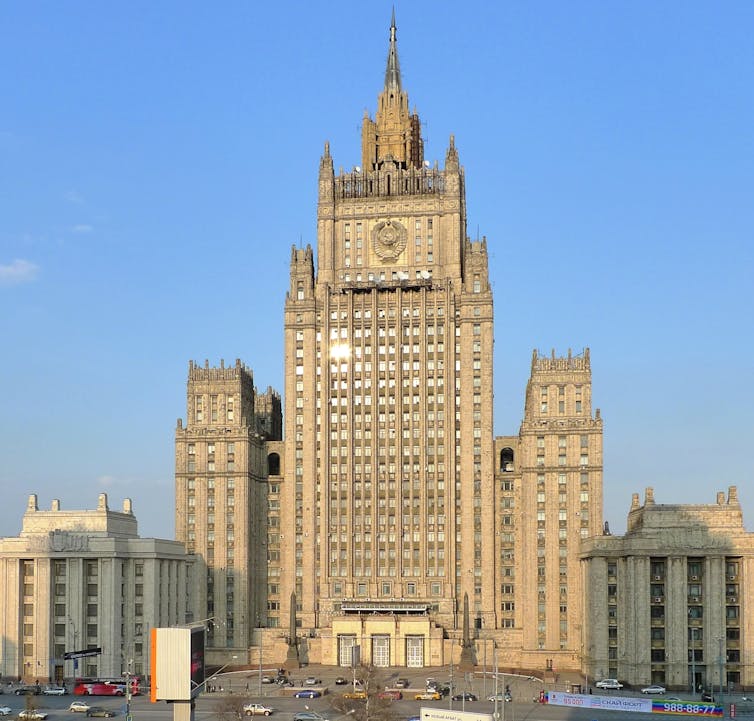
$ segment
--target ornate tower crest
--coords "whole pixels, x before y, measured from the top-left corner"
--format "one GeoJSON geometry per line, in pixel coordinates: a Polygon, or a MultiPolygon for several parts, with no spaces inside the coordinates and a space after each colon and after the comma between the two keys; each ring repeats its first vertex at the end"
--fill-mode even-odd
{"type": "Polygon", "coordinates": [[[388,219],[377,224],[373,229],[372,234],[373,248],[378,257],[387,262],[391,262],[396,261],[405,248],[407,243],[407,230],[400,222],[388,219]]]}

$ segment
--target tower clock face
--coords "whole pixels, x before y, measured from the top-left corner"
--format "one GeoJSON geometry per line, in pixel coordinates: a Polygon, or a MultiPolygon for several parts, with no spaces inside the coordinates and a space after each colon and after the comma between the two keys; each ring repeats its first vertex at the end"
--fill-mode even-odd
{"type": "Polygon", "coordinates": [[[407,232],[404,226],[400,222],[389,219],[376,224],[372,231],[372,238],[374,251],[383,261],[396,261],[406,246],[407,240],[407,232]]]}

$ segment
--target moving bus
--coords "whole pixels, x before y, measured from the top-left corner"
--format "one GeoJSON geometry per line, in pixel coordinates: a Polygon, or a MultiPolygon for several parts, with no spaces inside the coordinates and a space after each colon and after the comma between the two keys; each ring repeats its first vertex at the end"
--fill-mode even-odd
{"type": "MultiPolygon", "coordinates": [[[[74,683],[73,693],[75,695],[110,696],[126,696],[126,680],[123,678],[100,678],[96,679],[88,678],[77,678],[74,683]]],[[[136,695],[140,694],[140,679],[136,676],[130,676],[131,695],[136,695]]]]}

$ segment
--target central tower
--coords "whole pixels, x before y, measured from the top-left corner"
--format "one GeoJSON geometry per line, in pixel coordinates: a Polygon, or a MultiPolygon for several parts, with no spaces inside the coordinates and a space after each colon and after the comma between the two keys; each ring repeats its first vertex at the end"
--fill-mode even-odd
{"type": "Polygon", "coordinates": [[[279,599],[271,596],[268,624],[286,626],[291,598],[296,600],[296,621],[313,661],[350,665],[352,646],[360,645],[362,660],[378,665],[434,665],[457,660],[464,629],[464,598],[468,598],[469,626],[495,628],[493,444],[493,300],[489,284],[486,240],[471,242],[467,237],[464,173],[451,136],[443,168],[425,162],[419,116],[411,111],[402,83],[393,15],[384,83],[374,120],[366,114],[362,128],[362,166],[336,175],[328,143],[319,164],[316,261],[312,247],[293,248],[285,310],[285,445],[280,487],[280,564],[270,565],[279,599]]]}

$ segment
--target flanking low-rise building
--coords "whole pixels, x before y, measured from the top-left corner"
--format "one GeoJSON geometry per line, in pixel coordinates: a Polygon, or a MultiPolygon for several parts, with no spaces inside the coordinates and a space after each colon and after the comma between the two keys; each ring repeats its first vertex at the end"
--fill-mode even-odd
{"type": "Polygon", "coordinates": [[[736,486],[731,486],[727,494],[718,491],[715,504],[655,504],[653,488],[646,488],[643,506],[634,493],[625,536],[602,535],[583,540],[582,563],[586,603],[583,666],[590,678],[617,678],[631,685],[656,683],[675,690],[706,689],[738,691],[754,684],[754,615],[748,606],[754,574],[754,534],[745,530],[736,486]]]}
{"type": "Polygon", "coordinates": [[[130,498],[123,501],[122,511],[109,510],[107,494],[101,493],[95,510],[62,510],[59,501],[54,499],[49,510],[39,510],[37,494],[30,494],[19,536],[0,538],[0,677],[21,678],[28,682],[60,681],[75,676],[110,677],[129,670],[138,675],[148,673],[149,628],[186,623],[188,616],[188,589],[192,563],[182,543],[171,540],[139,538],[130,498]],[[65,653],[100,648],[101,653],[74,661],[65,659],[65,653]]]}

